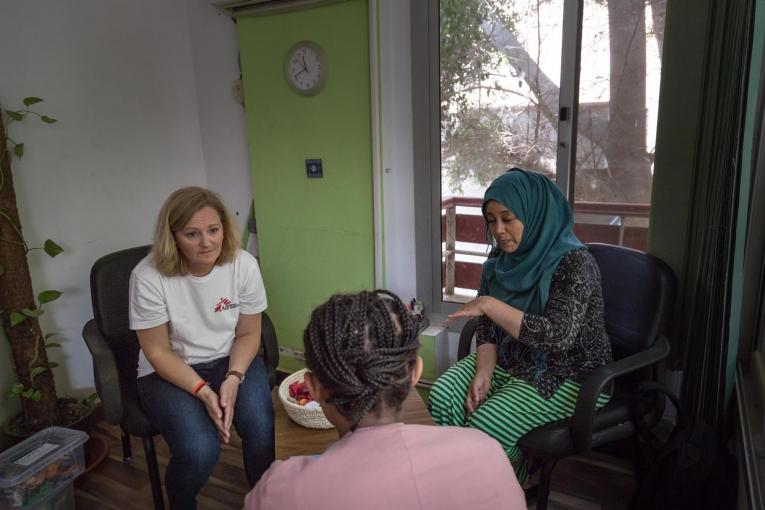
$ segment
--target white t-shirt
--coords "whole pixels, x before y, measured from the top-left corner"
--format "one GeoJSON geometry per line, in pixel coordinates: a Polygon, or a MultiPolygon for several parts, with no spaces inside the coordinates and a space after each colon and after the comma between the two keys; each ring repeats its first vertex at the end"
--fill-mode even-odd
{"type": "MultiPolygon", "coordinates": [[[[207,362],[229,355],[235,336],[235,328],[240,314],[258,314],[267,308],[266,294],[258,264],[255,258],[246,251],[239,250],[233,262],[222,265],[216,265],[208,275],[199,278],[191,275],[167,277],[158,272],[149,255],[141,260],[132,272],[130,282],[130,328],[134,330],[146,329],[168,323],[171,349],[189,365],[207,362]]],[[[138,363],[138,378],[153,373],[154,369],[141,350],[138,363]]]]}

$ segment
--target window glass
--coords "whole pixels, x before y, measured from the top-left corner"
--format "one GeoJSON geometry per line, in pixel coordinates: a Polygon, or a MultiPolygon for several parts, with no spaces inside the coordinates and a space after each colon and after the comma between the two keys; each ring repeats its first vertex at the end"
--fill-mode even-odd
{"type": "Polygon", "coordinates": [[[445,301],[462,301],[474,295],[480,279],[481,265],[486,256],[488,247],[480,208],[481,198],[486,187],[494,178],[512,166],[538,171],[554,179],[556,168],[557,120],[561,68],[562,2],[513,1],[443,0],[440,4],[440,81],[442,237],[442,287],[445,301]]]}
{"type": "Polygon", "coordinates": [[[663,38],[665,2],[637,0],[601,0],[584,2],[582,33],[575,180],[575,233],[585,242],[595,241],[628,246],[642,250],[647,250],[648,227],[661,65],[660,50],[663,38]]]}
{"type": "Polygon", "coordinates": [[[561,167],[557,159],[561,88],[576,83],[576,76],[561,76],[565,17],[573,13],[567,0],[441,0],[439,5],[440,33],[440,102],[441,290],[444,301],[464,301],[474,296],[480,280],[481,267],[489,248],[480,208],[482,194],[491,180],[513,165],[541,173],[556,181],[556,171],[574,174],[575,231],[583,242],[599,241],[646,249],[660,72],[665,0],[591,0],[583,1],[576,155],[572,168],[561,167]]]}

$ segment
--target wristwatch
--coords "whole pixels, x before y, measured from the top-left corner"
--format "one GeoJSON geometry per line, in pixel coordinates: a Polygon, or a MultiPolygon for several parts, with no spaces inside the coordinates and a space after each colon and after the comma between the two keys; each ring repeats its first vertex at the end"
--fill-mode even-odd
{"type": "Polygon", "coordinates": [[[232,375],[238,378],[239,379],[239,383],[240,385],[244,382],[245,378],[244,374],[238,371],[233,370],[229,370],[225,375],[225,379],[232,375]]]}

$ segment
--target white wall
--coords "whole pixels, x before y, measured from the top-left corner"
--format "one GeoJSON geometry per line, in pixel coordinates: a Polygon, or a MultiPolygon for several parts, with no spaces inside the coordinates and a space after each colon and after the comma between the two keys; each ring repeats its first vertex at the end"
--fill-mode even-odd
{"type": "MultiPolygon", "coordinates": [[[[412,88],[411,81],[410,0],[377,0],[379,4],[379,17],[378,21],[380,46],[379,61],[381,92],[382,150],[384,233],[386,287],[406,301],[417,296],[415,257],[414,188],[414,172],[412,146],[412,88]]],[[[430,197],[421,197],[426,201],[430,197]]]]}
{"type": "Polygon", "coordinates": [[[197,108],[199,113],[203,156],[207,177],[207,186],[223,196],[228,206],[238,218],[241,228],[245,227],[252,199],[252,190],[248,155],[244,106],[234,100],[233,89],[234,81],[240,78],[238,59],[238,44],[234,20],[212,7],[206,0],[185,0],[187,4],[193,66],[197,95],[197,108]]]}
{"type": "MultiPolygon", "coordinates": [[[[96,259],[111,251],[150,242],[155,216],[162,202],[173,189],[188,185],[210,185],[246,217],[250,204],[243,113],[230,94],[230,82],[238,76],[234,25],[202,0],[82,0],[78,2],[6,0],[0,6],[0,104],[14,109],[25,96],[35,95],[46,99],[37,109],[60,120],[51,127],[34,121],[12,125],[12,137],[27,143],[24,159],[13,166],[24,234],[34,246],[51,237],[67,250],[54,260],[36,251],[30,258],[35,291],[52,288],[66,292],[43,316],[43,329],[63,334],[63,350],[50,353],[62,366],[54,370],[60,394],[83,394],[93,390],[91,358],[81,338],[81,328],[92,315],[88,281],[90,268],[96,259]]],[[[0,371],[8,369],[0,358],[0,371]]]]}
{"type": "MultiPolygon", "coordinates": [[[[81,338],[81,326],[92,316],[88,284],[89,268],[98,257],[118,249],[149,242],[156,212],[169,192],[184,185],[205,185],[222,194],[243,225],[252,199],[243,107],[233,100],[232,82],[239,77],[237,44],[234,23],[203,0],[82,0],[76,4],[54,0],[6,0],[0,4],[0,105],[15,108],[25,96],[36,95],[46,99],[37,109],[60,120],[53,126],[32,122],[14,126],[13,135],[26,143],[27,155],[13,166],[25,234],[35,244],[52,237],[67,250],[55,260],[36,253],[31,258],[34,289],[57,288],[66,294],[50,308],[43,321],[44,330],[62,332],[64,349],[51,357],[63,365],[56,370],[56,382],[62,394],[80,394],[92,391],[91,359],[81,338]]],[[[411,150],[411,84],[409,22],[409,0],[380,1],[380,30],[386,274],[386,286],[407,299],[415,296],[413,168],[411,150]]],[[[12,365],[0,356],[0,369],[4,372],[12,365]]]]}
{"type": "MultiPolygon", "coordinates": [[[[379,60],[381,91],[382,148],[384,235],[386,287],[399,295],[407,302],[413,296],[430,303],[431,296],[417,295],[416,239],[415,215],[417,208],[414,201],[431,201],[430,195],[418,196],[415,189],[415,172],[429,172],[427,168],[415,168],[413,151],[412,58],[411,18],[410,11],[412,2],[421,0],[377,0],[379,7],[378,25],[380,46],[379,60]]],[[[451,363],[456,362],[459,339],[459,330],[463,322],[452,324],[448,339],[447,352],[451,363]]],[[[445,314],[426,309],[427,316],[437,325],[446,319],[445,314]]]]}

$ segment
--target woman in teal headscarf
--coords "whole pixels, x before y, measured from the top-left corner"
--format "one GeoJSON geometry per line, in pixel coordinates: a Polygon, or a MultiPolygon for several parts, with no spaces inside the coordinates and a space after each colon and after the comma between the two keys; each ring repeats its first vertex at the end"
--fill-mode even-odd
{"type": "MultiPolygon", "coordinates": [[[[527,432],[543,424],[572,416],[580,382],[593,370],[611,360],[611,351],[603,320],[603,302],[599,271],[593,257],[572,232],[573,214],[565,198],[550,180],[543,175],[514,168],[493,181],[485,193],[482,210],[494,247],[484,265],[478,296],[448,317],[478,317],[475,352],[454,365],[435,382],[428,402],[434,419],[440,425],[468,426],[486,431],[503,445],[521,483],[526,479],[528,466],[516,442],[527,432]]],[[[597,405],[605,404],[609,396],[602,395],[597,405]]]]}

